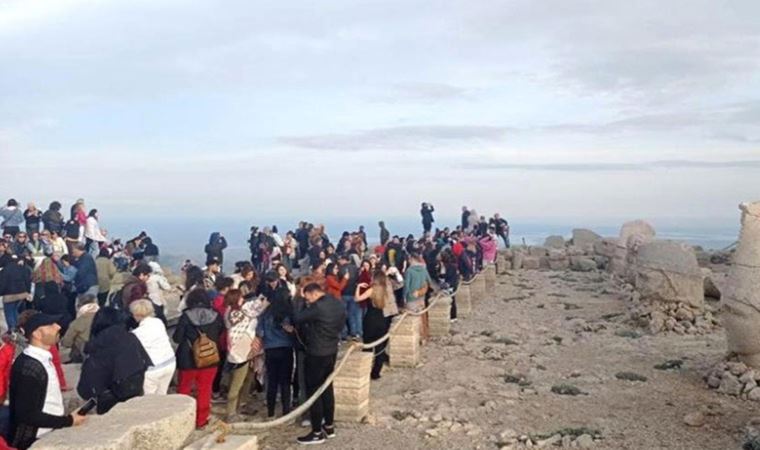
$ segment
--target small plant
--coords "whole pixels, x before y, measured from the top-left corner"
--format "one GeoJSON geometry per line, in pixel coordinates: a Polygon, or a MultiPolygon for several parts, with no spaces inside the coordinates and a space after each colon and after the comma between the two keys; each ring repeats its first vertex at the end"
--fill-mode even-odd
{"type": "Polygon", "coordinates": [[[638,382],[644,382],[648,381],[647,377],[633,372],[620,372],[615,375],[616,379],[622,380],[638,382]]]}
{"type": "Polygon", "coordinates": [[[560,395],[578,396],[579,395],[588,395],[577,387],[573,385],[569,384],[560,384],[552,386],[551,391],[553,393],[560,395]]]}
{"type": "Polygon", "coordinates": [[[664,362],[660,364],[655,365],[654,368],[658,370],[670,370],[679,369],[681,368],[683,364],[683,360],[678,359],[676,360],[669,360],[664,362]]]}
{"type": "Polygon", "coordinates": [[[633,339],[637,339],[641,337],[640,333],[634,330],[620,330],[616,332],[615,331],[615,335],[619,337],[623,337],[633,339]]]}

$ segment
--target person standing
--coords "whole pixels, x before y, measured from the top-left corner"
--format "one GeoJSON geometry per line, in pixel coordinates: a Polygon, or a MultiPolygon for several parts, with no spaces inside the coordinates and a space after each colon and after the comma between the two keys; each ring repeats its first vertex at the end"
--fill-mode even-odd
{"type": "Polygon", "coordinates": [[[428,233],[431,231],[432,225],[434,221],[433,215],[434,209],[433,205],[428,203],[422,203],[420,212],[422,219],[423,229],[424,233],[428,233]]]}
{"type": "Polygon", "coordinates": [[[380,221],[379,220],[378,225],[380,229],[380,244],[381,246],[385,246],[390,239],[390,233],[386,227],[384,221],[380,221]]]}
{"type": "Polygon", "coordinates": [[[463,206],[462,208],[461,221],[461,228],[463,231],[467,229],[469,225],[469,220],[470,212],[467,206],[463,206]]]}
{"type": "Polygon", "coordinates": [[[100,247],[106,243],[107,239],[105,235],[105,231],[100,228],[98,213],[97,209],[92,209],[89,213],[85,223],[84,235],[87,249],[92,254],[97,256],[99,252],[100,247]]]}
{"type": "Polygon", "coordinates": [[[41,219],[44,229],[50,231],[51,233],[56,232],[60,237],[66,220],[60,212],[62,206],[60,202],[54,201],[49,205],[49,209],[41,215],[41,219]]]}
{"type": "Polygon", "coordinates": [[[347,278],[347,282],[344,286],[341,292],[343,302],[346,310],[348,323],[347,324],[347,329],[343,336],[351,336],[357,340],[361,340],[362,334],[362,311],[355,298],[356,287],[358,282],[358,268],[350,259],[347,255],[344,254],[339,256],[338,261],[340,268],[338,274],[340,278],[347,278]]]}
{"type": "Polygon", "coordinates": [[[205,246],[204,250],[207,256],[207,261],[211,261],[214,260],[218,261],[220,268],[223,267],[223,252],[227,247],[227,242],[225,238],[218,232],[213,232],[210,236],[208,244],[205,246]]]}
{"type": "Polygon", "coordinates": [[[53,362],[53,357],[50,350],[57,342],[60,328],[56,323],[55,317],[40,313],[36,313],[28,319],[24,325],[23,333],[29,341],[29,345],[13,364],[11,371],[11,381],[9,390],[10,412],[10,431],[9,438],[11,446],[23,450],[29,448],[37,438],[55,429],[81,425],[86,420],[85,416],[76,413],[64,415],[63,399],[58,377],[53,362]]]}
{"type": "Polygon", "coordinates": [[[3,219],[0,223],[4,235],[8,233],[11,237],[15,237],[20,230],[20,226],[24,221],[23,213],[18,206],[18,202],[14,199],[9,199],[5,207],[0,207],[0,219],[3,219]]]}
{"type": "MultiPolygon", "coordinates": [[[[306,301],[308,306],[294,315],[294,325],[306,325],[305,380],[308,398],[315,393],[334,370],[341,331],[346,320],[346,314],[345,309],[340,300],[327,295],[317,283],[310,283],[303,288],[302,295],[306,301]]],[[[334,393],[332,383],[313,404],[310,411],[311,432],[304,436],[297,438],[297,443],[306,445],[323,443],[327,439],[335,436],[334,418],[335,408],[334,393]]]]}
{"type": "Polygon", "coordinates": [[[19,310],[23,303],[31,300],[31,296],[32,274],[30,268],[24,264],[22,260],[11,260],[0,272],[0,296],[2,296],[3,306],[6,323],[9,330],[13,330],[17,327],[19,310]]]}
{"type": "Polygon", "coordinates": [[[212,385],[218,369],[219,341],[224,325],[222,318],[211,306],[206,291],[202,289],[194,289],[189,292],[186,299],[187,307],[182,313],[172,336],[174,342],[178,344],[176,352],[176,362],[178,370],[178,385],[177,390],[178,394],[190,395],[194,387],[196,391],[196,428],[202,428],[208,424],[211,405],[212,385]],[[202,342],[214,342],[217,358],[217,362],[198,367],[194,354],[193,347],[203,347],[210,352],[210,347],[202,342]]]}
{"type": "Polygon", "coordinates": [[[97,270],[94,258],[90,254],[86,252],[86,247],[82,244],[77,244],[72,249],[72,255],[75,259],[74,264],[77,270],[74,283],[77,294],[91,294],[97,297],[98,291],[98,279],[97,270]]]}
{"type": "Polygon", "coordinates": [[[111,281],[117,272],[116,268],[111,258],[110,250],[107,248],[102,248],[100,251],[98,256],[95,261],[98,281],[98,291],[97,298],[99,306],[104,306],[111,288],[111,281]]]}
{"type": "MultiPolygon", "coordinates": [[[[421,312],[425,307],[425,301],[426,295],[432,283],[423,258],[420,254],[415,252],[410,255],[410,265],[407,269],[404,275],[404,285],[403,292],[406,309],[412,312],[421,312]]],[[[426,340],[428,336],[428,329],[427,314],[423,314],[421,322],[422,323],[421,336],[422,340],[426,340]]]]}
{"type": "Polygon", "coordinates": [[[150,358],[152,364],[146,369],[143,387],[144,394],[166,395],[176,367],[176,359],[165,325],[154,313],[154,304],[149,300],[142,299],[131,303],[129,307],[131,314],[138,326],[132,332],[138,339],[150,358]]]}
{"type": "Polygon", "coordinates": [[[31,236],[35,232],[40,232],[40,225],[41,217],[42,213],[36,208],[35,204],[30,202],[27,207],[23,214],[25,221],[25,227],[27,234],[31,236]]]}

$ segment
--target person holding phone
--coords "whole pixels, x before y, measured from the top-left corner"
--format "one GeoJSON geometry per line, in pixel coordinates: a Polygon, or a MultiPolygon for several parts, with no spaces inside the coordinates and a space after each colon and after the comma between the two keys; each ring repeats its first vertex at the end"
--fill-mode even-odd
{"type": "Polygon", "coordinates": [[[23,333],[29,341],[29,345],[15,361],[11,370],[11,380],[9,392],[10,410],[10,445],[18,449],[28,449],[41,436],[55,429],[81,425],[87,418],[77,412],[65,416],[61,389],[50,349],[58,342],[60,327],[57,323],[57,317],[41,313],[37,313],[31,316],[23,325],[23,333]]]}

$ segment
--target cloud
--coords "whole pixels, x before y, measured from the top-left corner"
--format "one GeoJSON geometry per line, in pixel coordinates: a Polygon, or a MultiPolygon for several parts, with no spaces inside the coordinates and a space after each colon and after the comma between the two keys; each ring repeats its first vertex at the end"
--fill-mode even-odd
{"type": "Polygon", "coordinates": [[[405,150],[412,149],[433,150],[437,145],[455,143],[455,144],[485,142],[496,142],[503,141],[511,130],[507,127],[456,125],[430,125],[428,126],[407,126],[389,127],[358,131],[354,133],[282,137],[278,140],[283,144],[317,150],[359,151],[370,150],[405,150]]]}
{"type": "Polygon", "coordinates": [[[568,163],[546,164],[518,164],[493,162],[495,163],[463,163],[464,168],[475,170],[505,170],[575,172],[613,172],[624,171],[628,172],[643,171],[649,171],[659,169],[742,169],[755,170],[760,169],[760,160],[732,161],[701,161],[679,160],[665,160],[659,161],[636,163],[568,163]]]}
{"type": "Polygon", "coordinates": [[[400,83],[392,85],[381,93],[370,97],[375,101],[394,103],[407,101],[416,102],[437,102],[441,101],[466,99],[470,98],[470,89],[443,83],[427,82],[410,82],[408,83],[400,83]]]}

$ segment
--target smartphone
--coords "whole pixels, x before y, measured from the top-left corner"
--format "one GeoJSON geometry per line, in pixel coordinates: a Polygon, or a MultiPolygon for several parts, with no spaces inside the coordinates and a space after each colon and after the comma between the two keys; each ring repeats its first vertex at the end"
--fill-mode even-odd
{"type": "Polygon", "coordinates": [[[82,415],[87,415],[92,409],[96,407],[97,403],[96,399],[94,398],[90,398],[82,407],[77,410],[77,414],[82,415]]]}

